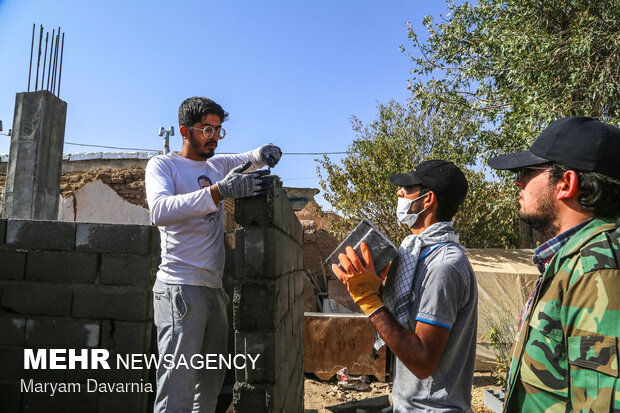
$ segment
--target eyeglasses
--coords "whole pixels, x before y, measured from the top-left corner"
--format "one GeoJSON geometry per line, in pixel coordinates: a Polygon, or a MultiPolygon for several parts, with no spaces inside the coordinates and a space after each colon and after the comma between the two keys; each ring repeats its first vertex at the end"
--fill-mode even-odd
{"type": "Polygon", "coordinates": [[[211,138],[214,134],[217,134],[220,140],[225,138],[224,137],[226,136],[226,132],[224,128],[220,127],[216,128],[210,125],[208,125],[204,128],[189,127],[189,129],[194,129],[202,131],[203,136],[207,139],[211,138]]]}
{"type": "Polygon", "coordinates": [[[528,180],[531,174],[530,170],[537,170],[546,171],[550,169],[550,167],[522,167],[514,171],[515,173],[515,181],[521,183],[522,183],[528,180]]]}

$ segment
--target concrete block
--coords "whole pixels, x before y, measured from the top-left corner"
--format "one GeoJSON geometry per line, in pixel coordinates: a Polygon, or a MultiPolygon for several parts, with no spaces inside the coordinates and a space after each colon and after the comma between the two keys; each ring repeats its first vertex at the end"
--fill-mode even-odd
{"type": "MultiPolygon", "coordinates": [[[[99,398],[98,411],[99,412],[130,413],[142,412],[146,412],[147,410],[148,399],[149,393],[137,391],[139,392],[123,393],[102,393],[99,398]]],[[[139,381],[135,383],[148,383],[145,381],[139,381]]],[[[155,390],[153,387],[153,393],[155,390]]]]}
{"type": "Polygon", "coordinates": [[[285,348],[288,349],[294,348],[293,333],[293,323],[292,316],[293,312],[289,310],[284,317],[283,320],[285,339],[285,348]]]}
{"type": "Polygon", "coordinates": [[[264,230],[255,228],[247,229],[240,228],[235,231],[236,242],[236,260],[235,265],[237,274],[239,279],[248,278],[255,278],[260,276],[264,273],[265,251],[265,237],[264,230]]]}
{"type": "Polygon", "coordinates": [[[140,383],[140,379],[146,382],[148,378],[149,370],[145,368],[137,369],[125,369],[121,363],[121,368],[117,368],[116,363],[117,357],[117,353],[110,351],[109,363],[111,368],[109,369],[82,369],[66,370],[66,380],[72,382],[85,382],[89,379],[93,379],[99,382],[116,383],[140,383]]]}
{"type": "Polygon", "coordinates": [[[35,283],[14,282],[9,284],[5,284],[2,289],[2,295],[0,299],[1,306],[21,314],[59,316],[68,316],[71,312],[72,291],[65,286],[51,284],[35,283]]]}
{"type": "Polygon", "coordinates": [[[0,347],[0,381],[11,381],[18,380],[24,377],[23,372],[24,372],[23,365],[23,348],[5,347],[0,347]]]}
{"type": "Polygon", "coordinates": [[[302,226],[299,220],[295,214],[288,200],[285,201],[282,207],[283,223],[282,229],[285,233],[290,234],[291,238],[299,245],[303,245],[303,238],[304,234],[302,226]]]}
{"type": "Polygon", "coordinates": [[[304,300],[302,294],[296,301],[293,306],[293,317],[295,333],[301,335],[303,330],[304,316],[304,300]]]}
{"type": "Polygon", "coordinates": [[[120,254],[138,254],[145,255],[151,253],[151,238],[152,232],[151,227],[139,225],[103,224],[87,223],[78,223],[76,229],[76,250],[81,251],[120,254]]]}
{"type": "Polygon", "coordinates": [[[150,343],[152,323],[148,322],[129,322],[113,320],[102,321],[102,338],[101,345],[105,348],[109,349],[119,354],[145,354],[149,352],[150,348],[150,343]]]}
{"type": "Polygon", "coordinates": [[[295,301],[295,280],[294,273],[289,273],[285,275],[284,276],[282,276],[287,278],[289,282],[289,304],[285,311],[287,311],[292,308],[293,305],[295,301]]]}
{"type": "Polygon", "coordinates": [[[254,358],[258,353],[261,356],[256,360],[255,369],[248,366],[244,369],[235,370],[236,382],[263,383],[267,382],[274,383],[278,372],[276,365],[280,357],[284,354],[284,349],[276,347],[275,334],[267,332],[243,332],[235,331],[235,354],[251,354],[254,358]]]}
{"type": "Polygon", "coordinates": [[[234,291],[233,302],[233,324],[235,329],[241,331],[266,330],[273,330],[275,326],[275,320],[277,300],[275,286],[271,283],[249,282],[237,286],[234,291]]]}
{"type": "Polygon", "coordinates": [[[299,270],[303,270],[305,269],[304,260],[304,249],[305,248],[301,247],[297,250],[296,256],[297,258],[296,269],[299,270]]]}
{"type": "Polygon", "coordinates": [[[88,321],[64,319],[38,318],[29,318],[26,323],[26,348],[73,348],[77,349],[98,347],[100,342],[100,323],[97,321],[88,321]]]}
{"type": "Polygon", "coordinates": [[[275,411],[272,408],[271,403],[268,405],[266,386],[252,385],[248,383],[241,382],[237,382],[233,389],[233,404],[235,413],[236,412],[270,413],[275,411]]]}
{"type": "Polygon", "coordinates": [[[286,312],[290,305],[289,300],[290,295],[289,290],[290,289],[289,282],[289,277],[284,276],[277,279],[276,284],[277,301],[276,316],[276,326],[280,323],[282,317],[286,312]]]}
{"type": "Polygon", "coordinates": [[[151,226],[151,231],[150,229],[151,234],[150,251],[150,253],[156,256],[160,256],[161,254],[161,237],[159,229],[159,227],[155,226],[151,226]]]}
{"type": "Polygon", "coordinates": [[[0,246],[3,246],[6,242],[6,234],[7,220],[6,218],[2,218],[1,220],[0,218],[0,246]]]}
{"type": "MultiPolygon", "coordinates": [[[[286,314],[284,313],[281,321],[273,333],[274,337],[274,341],[276,346],[276,354],[281,358],[286,356],[287,347],[286,349],[287,335],[285,319],[286,314]]],[[[278,376],[281,372],[279,368],[276,373],[278,376]]]]}
{"type": "MultiPolygon", "coordinates": [[[[24,379],[28,381],[31,379],[35,381],[56,382],[64,382],[66,377],[66,370],[60,369],[24,369],[24,348],[9,347],[0,348],[0,382],[4,380],[17,380],[24,379]]],[[[0,412],[3,406],[0,399],[0,412]]]]}
{"type": "Polygon", "coordinates": [[[147,255],[139,255],[121,254],[117,255],[101,254],[101,267],[100,280],[101,284],[136,286],[141,286],[145,287],[153,285],[157,269],[155,256],[147,255]]]}
{"type": "Polygon", "coordinates": [[[6,238],[8,247],[12,249],[41,250],[47,250],[52,251],[56,250],[65,251],[69,251],[74,250],[76,229],[75,223],[70,222],[50,221],[40,221],[9,219],[7,223],[7,233],[6,238]]]}
{"type": "Polygon", "coordinates": [[[58,283],[94,283],[97,276],[98,255],[94,253],[64,252],[36,251],[28,252],[26,268],[26,279],[34,281],[42,281],[58,283]]]}
{"type": "Polygon", "coordinates": [[[131,321],[143,321],[152,318],[151,292],[146,289],[137,287],[95,286],[76,286],[74,289],[73,304],[71,313],[73,317],[81,318],[100,319],[107,319],[131,321]]]}
{"type": "Polygon", "coordinates": [[[0,279],[5,280],[23,280],[25,272],[26,252],[0,249],[0,267],[3,271],[0,271],[0,279]]]}
{"type": "Polygon", "coordinates": [[[304,289],[304,278],[305,276],[303,271],[296,271],[293,275],[295,282],[295,292],[294,294],[295,300],[299,300],[301,295],[303,295],[304,289]]]}
{"type": "Polygon", "coordinates": [[[2,402],[2,411],[9,412],[16,412],[20,411],[21,407],[21,403],[22,395],[20,387],[19,382],[15,382],[13,383],[0,383],[0,399],[2,402]]]}
{"type": "Polygon", "coordinates": [[[265,227],[271,225],[273,220],[273,208],[268,198],[268,194],[252,197],[239,199],[235,200],[234,213],[235,221],[244,228],[255,227],[265,227]]]}
{"type": "Polygon", "coordinates": [[[3,334],[0,334],[0,346],[10,346],[23,347],[25,342],[25,329],[26,321],[25,317],[14,316],[4,313],[0,315],[0,330],[3,334]]]}
{"type": "Polygon", "coordinates": [[[38,413],[42,412],[51,413],[97,413],[97,393],[87,393],[85,384],[81,387],[81,392],[63,393],[57,393],[51,398],[48,393],[25,393],[23,399],[23,413],[27,412],[38,413]]]}

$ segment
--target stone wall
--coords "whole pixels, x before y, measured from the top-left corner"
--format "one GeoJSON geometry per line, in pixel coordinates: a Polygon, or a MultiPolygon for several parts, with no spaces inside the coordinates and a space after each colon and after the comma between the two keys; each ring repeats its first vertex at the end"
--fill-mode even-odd
{"type": "Polygon", "coordinates": [[[95,379],[101,382],[120,382],[149,383],[149,369],[117,370],[114,363],[111,370],[60,369],[56,370],[24,370],[24,348],[41,349],[84,349],[97,348],[110,350],[111,360],[116,354],[149,353],[151,348],[152,310],[152,297],[151,290],[158,261],[159,238],[155,227],[146,226],[69,223],[52,221],[0,220],[0,411],[64,412],[146,412],[149,406],[149,392],[107,393],[86,391],[86,379],[95,379]],[[32,379],[37,382],[80,383],[84,385],[79,393],[59,393],[52,397],[47,393],[21,392],[21,379],[32,379]]]}
{"type": "Polygon", "coordinates": [[[236,230],[235,271],[236,276],[233,303],[233,319],[236,353],[260,354],[256,369],[237,370],[233,398],[235,412],[251,413],[272,412],[303,412],[303,237],[302,227],[283,192],[280,181],[276,181],[275,187],[266,195],[235,201],[235,220],[242,227],[236,230]]]}

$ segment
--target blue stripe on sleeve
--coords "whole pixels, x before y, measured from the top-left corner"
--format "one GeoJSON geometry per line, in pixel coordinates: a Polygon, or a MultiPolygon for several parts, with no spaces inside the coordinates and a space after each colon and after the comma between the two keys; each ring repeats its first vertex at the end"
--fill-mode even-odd
{"type": "Polygon", "coordinates": [[[451,331],[452,329],[452,327],[448,325],[434,321],[426,319],[420,317],[416,317],[415,319],[416,321],[420,321],[425,323],[442,327],[447,329],[451,331]]]}

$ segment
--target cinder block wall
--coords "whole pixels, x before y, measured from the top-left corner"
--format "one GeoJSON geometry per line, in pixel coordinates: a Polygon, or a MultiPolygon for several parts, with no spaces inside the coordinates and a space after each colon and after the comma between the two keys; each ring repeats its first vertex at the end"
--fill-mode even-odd
{"type": "Polygon", "coordinates": [[[101,382],[149,382],[149,369],[115,370],[115,354],[149,353],[152,323],[152,287],[158,261],[159,238],[156,227],[21,220],[0,220],[0,398],[2,411],[69,412],[147,412],[149,394],[144,392],[122,393],[85,392],[85,386],[80,393],[59,393],[53,396],[20,391],[20,379],[32,379],[36,381],[85,383],[87,379],[95,379],[101,382]],[[111,351],[110,370],[23,370],[24,348],[105,348],[111,351]]]}
{"type": "Polygon", "coordinates": [[[235,231],[235,270],[236,274],[233,303],[233,320],[235,339],[235,353],[240,354],[260,354],[256,369],[237,370],[233,398],[235,412],[246,413],[276,412],[303,413],[303,233],[301,225],[282,189],[280,181],[276,181],[273,189],[266,195],[235,201],[235,220],[241,227],[235,231]]]}

